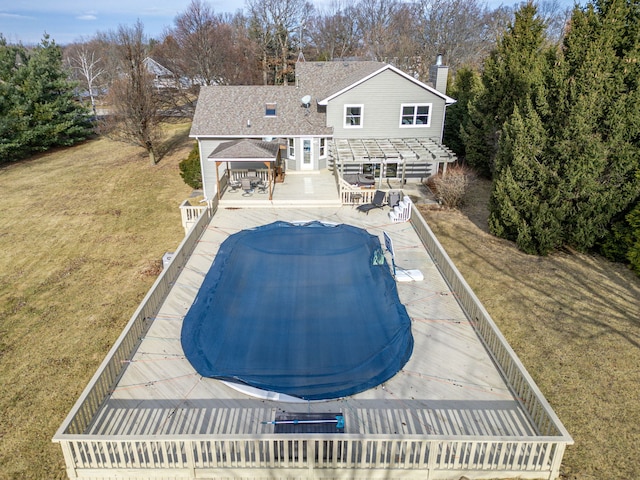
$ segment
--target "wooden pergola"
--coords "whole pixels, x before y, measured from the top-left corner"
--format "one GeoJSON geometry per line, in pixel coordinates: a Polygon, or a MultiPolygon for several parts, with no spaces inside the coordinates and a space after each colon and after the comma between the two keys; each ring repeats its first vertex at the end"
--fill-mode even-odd
{"type": "Polygon", "coordinates": [[[280,146],[279,142],[269,142],[261,140],[251,139],[240,139],[222,143],[210,154],[208,158],[216,162],[216,173],[217,195],[219,200],[221,196],[220,179],[220,166],[226,163],[227,177],[230,179],[231,163],[260,163],[264,164],[267,170],[267,176],[269,200],[272,200],[273,190],[275,182],[275,168],[280,162],[280,146]]]}

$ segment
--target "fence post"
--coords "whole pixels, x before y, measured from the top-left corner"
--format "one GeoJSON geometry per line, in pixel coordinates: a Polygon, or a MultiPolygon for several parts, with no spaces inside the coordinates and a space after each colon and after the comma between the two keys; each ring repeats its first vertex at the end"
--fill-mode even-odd
{"type": "Polygon", "coordinates": [[[190,440],[184,442],[185,453],[186,459],[187,467],[189,471],[190,478],[196,478],[196,464],[194,454],[194,442],[190,440]]]}
{"type": "Polygon", "coordinates": [[[428,450],[427,465],[427,474],[425,480],[431,480],[433,477],[433,473],[435,469],[436,462],[437,456],[437,452],[436,452],[438,443],[434,442],[426,442],[428,450]]]}

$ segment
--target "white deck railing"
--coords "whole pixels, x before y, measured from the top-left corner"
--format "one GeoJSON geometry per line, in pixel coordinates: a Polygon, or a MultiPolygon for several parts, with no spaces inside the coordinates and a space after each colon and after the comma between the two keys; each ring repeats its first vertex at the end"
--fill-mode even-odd
{"type": "Polygon", "coordinates": [[[288,435],[227,436],[223,439],[206,436],[199,437],[127,438],[116,437],[90,438],[71,436],[62,443],[68,457],[74,459],[75,468],[68,468],[70,476],[76,473],[79,477],[108,478],[115,471],[126,471],[132,478],[185,478],[225,476],[243,477],[266,476],[277,479],[283,476],[301,478],[358,478],[367,479],[399,477],[421,479],[458,478],[462,475],[480,475],[484,477],[553,478],[549,468],[562,453],[563,445],[552,439],[516,439],[509,437],[481,440],[477,438],[416,437],[410,438],[396,437],[341,435],[288,435]]]}
{"type": "Polygon", "coordinates": [[[217,208],[215,203],[203,212],[178,249],[170,265],[163,271],[53,439],[61,444],[69,478],[208,478],[217,476],[376,479],[398,478],[409,479],[456,479],[463,475],[479,478],[557,479],[566,445],[574,442],[519,360],[449,258],[417,210],[413,207],[411,221],[416,231],[484,342],[539,434],[535,437],[471,437],[455,436],[326,434],[103,436],[85,434],[93,418],[122,373],[124,360],[131,357],[157,310],[217,208]]]}
{"type": "Polygon", "coordinates": [[[355,205],[371,203],[375,194],[376,190],[375,188],[363,188],[349,184],[337,174],[336,175],[341,201],[343,205],[355,205]]]}
{"type": "Polygon", "coordinates": [[[193,225],[197,223],[199,218],[203,211],[207,209],[207,206],[195,206],[191,205],[189,201],[185,200],[180,206],[181,216],[182,225],[185,231],[185,235],[187,234],[193,225]]]}

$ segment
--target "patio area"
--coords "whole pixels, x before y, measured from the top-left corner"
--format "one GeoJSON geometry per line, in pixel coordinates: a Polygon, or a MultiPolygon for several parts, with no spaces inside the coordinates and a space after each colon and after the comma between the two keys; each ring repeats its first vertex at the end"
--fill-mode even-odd
{"type": "Polygon", "coordinates": [[[268,195],[256,189],[249,195],[244,194],[242,189],[232,189],[228,187],[223,190],[219,203],[220,208],[267,207],[289,207],[303,205],[308,205],[334,207],[339,207],[341,204],[336,181],[334,174],[326,170],[309,172],[287,172],[282,182],[275,182],[272,187],[272,197],[270,201],[268,195]]]}

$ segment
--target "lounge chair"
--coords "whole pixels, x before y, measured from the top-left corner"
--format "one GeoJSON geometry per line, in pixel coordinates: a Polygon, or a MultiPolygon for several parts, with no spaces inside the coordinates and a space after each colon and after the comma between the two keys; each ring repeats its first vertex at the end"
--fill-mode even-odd
{"type": "Polygon", "coordinates": [[[367,213],[368,216],[369,211],[378,208],[382,208],[384,205],[384,200],[386,195],[384,191],[378,190],[375,193],[371,203],[358,206],[357,209],[358,211],[367,213]]]}

